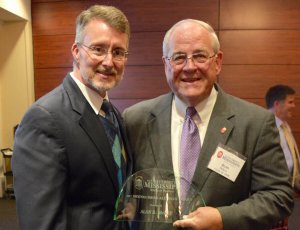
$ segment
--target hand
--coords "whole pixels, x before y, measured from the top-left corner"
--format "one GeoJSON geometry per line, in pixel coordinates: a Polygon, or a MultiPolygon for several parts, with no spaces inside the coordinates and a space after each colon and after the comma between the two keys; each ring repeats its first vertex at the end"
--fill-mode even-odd
{"type": "Polygon", "coordinates": [[[198,209],[186,216],[185,215],[183,220],[178,220],[173,223],[173,226],[179,228],[177,227],[185,228],[193,230],[224,230],[221,216],[219,212],[216,208],[210,207],[200,207],[198,209]]]}
{"type": "Polygon", "coordinates": [[[127,206],[120,212],[122,213],[118,213],[119,215],[117,216],[117,220],[127,220],[131,221],[133,220],[135,215],[135,212],[136,206],[129,202],[125,205],[127,206]]]}

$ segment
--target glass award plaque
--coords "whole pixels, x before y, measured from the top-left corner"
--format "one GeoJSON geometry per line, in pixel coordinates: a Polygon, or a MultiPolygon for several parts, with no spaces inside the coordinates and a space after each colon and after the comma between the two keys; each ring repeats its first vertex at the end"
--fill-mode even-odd
{"type": "Polygon", "coordinates": [[[175,178],[174,173],[168,170],[154,168],[152,169],[147,169],[136,172],[127,179],[122,188],[119,194],[115,207],[114,220],[119,221],[159,222],[171,223],[178,219],[182,219],[183,216],[195,210],[201,206],[205,206],[205,203],[201,195],[193,185],[188,183],[189,189],[184,199],[180,197],[179,191],[176,186],[180,180],[180,184],[188,182],[182,178],[175,178]]]}

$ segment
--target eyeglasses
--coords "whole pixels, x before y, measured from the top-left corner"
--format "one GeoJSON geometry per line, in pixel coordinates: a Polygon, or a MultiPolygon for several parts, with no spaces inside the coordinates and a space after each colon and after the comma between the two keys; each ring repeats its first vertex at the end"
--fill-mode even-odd
{"type": "Polygon", "coordinates": [[[117,48],[111,51],[110,51],[106,48],[99,46],[87,46],[81,43],[76,43],[80,46],[82,46],[86,48],[90,51],[93,56],[93,58],[99,60],[99,61],[104,60],[106,56],[110,53],[112,54],[112,59],[115,61],[124,61],[126,60],[129,53],[127,51],[120,48],[117,48]]]}
{"type": "Polygon", "coordinates": [[[187,54],[181,53],[176,53],[169,57],[164,57],[169,60],[169,62],[173,65],[185,65],[188,59],[190,59],[194,61],[194,63],[196,63],[201,64],[206,62],[210,59],[215,57],[217,55],[215,54],[214,54],[210,56],[205,52],[198,52],[191,55],[192,56],[187,56],[187,54]]]}

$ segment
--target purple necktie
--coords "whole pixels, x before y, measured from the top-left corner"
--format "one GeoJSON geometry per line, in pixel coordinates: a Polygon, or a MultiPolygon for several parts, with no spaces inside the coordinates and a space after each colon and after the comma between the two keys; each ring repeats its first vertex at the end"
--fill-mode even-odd
{"type": "Polygon", "coordinates": [[[193,115],[198,115],[196,109],[193,107],[187,107],[186,114],[183,126],[181,138],[180,151],[180,176],[182,179],[180,180],[181,194],[181,199],[183,202],[186,198],[187,193],[189,189],[194,173],[196,167],[199,154],[200,154],[201,146],[198,128],[193,119],[193,115]]]}

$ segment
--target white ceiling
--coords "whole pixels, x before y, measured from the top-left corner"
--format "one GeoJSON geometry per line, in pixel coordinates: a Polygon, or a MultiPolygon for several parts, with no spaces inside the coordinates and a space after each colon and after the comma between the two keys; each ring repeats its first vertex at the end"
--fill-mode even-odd
{"type": "Polygon", "coordinates": [[[0,7],[0,21],[23,21],[24,19],[4,9],[0,7]]]}

